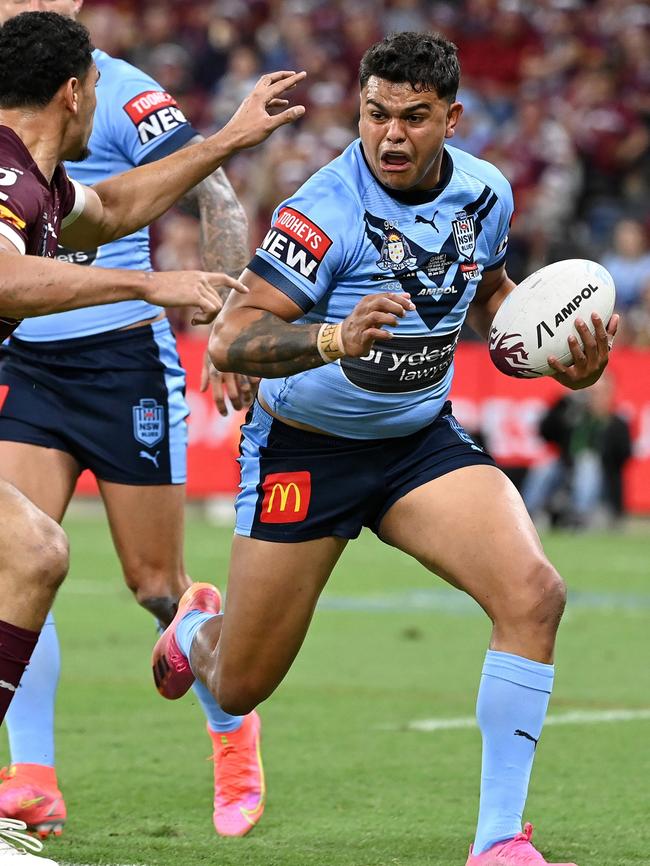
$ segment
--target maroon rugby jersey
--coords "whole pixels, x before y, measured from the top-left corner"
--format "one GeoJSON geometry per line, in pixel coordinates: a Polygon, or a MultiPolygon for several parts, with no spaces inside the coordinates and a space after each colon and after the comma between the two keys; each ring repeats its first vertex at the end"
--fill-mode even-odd
{"type": "MultiPolygon", "coordinates": [[[[80,187],[69,179],[62,163],[57,165],[50,184],[44,177],[21,139],[8,127],[0,125],[0,235],[8,239],[24,254],[52,258],[57,250],[58,238],[62,225],[73,221],[83,208],[83,193],[80,187]]],[[[0,316],[0,340],[5,339],[18,325],[20,321],[0,316]]]]}

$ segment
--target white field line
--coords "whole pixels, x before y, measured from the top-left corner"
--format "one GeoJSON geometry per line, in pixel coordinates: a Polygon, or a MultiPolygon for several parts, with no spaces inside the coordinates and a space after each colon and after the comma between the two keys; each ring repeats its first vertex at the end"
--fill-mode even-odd
{"type": "MultiPolygon", "coordinates": [[[[342,596],[325,594],[319,601],[317,610],[371,613],[401,613],[433,611],[455,615],[485,616],[479,606],[471,599],[462,593],[446,589],[408,590],[402,592],[365,596],[342,596]]],[[[650,593],[630,593],[574,591],[569,594],[568,610],[623,611],[646,615],[650,608],[650,593]]],[[[115,574],[114,578],[103,581],[72,579],[64,583],[61,593],[73,596],[96,596],[130,598],[129,594],[124,585],[121,577],[115,574]]]]}
{"type": "MultiPolygon", "coordinates": [[[[645,720],[650,720],[650,709],[633,710],[615,709],[602,711],[578,710],[548,715],[544,726],[563,725],[598,724],[645,720]]],[[[423,732],[432,732],[444,730],[472,729],[477,727],[476,717],[458,717],[456,718],[436,718],[411,721],[403,725],[384,726],[384,730],[405,730],[423,732]]]]}

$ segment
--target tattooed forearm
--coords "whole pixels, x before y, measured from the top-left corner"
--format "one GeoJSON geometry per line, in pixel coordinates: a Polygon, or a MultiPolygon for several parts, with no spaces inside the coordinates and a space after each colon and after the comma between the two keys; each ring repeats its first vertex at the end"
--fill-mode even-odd
{"type": "Polygon", "coordinates": [[[249,260],[248,243],[248,225],[246,215],[222,169],[218,169],[214,174],[207,178],[187,195],[182,204],[185,210],[189,199],[200,218],[200,251],[202,267],[206,270],[212,272],[218,271],[227,273],[232,276],[239,276],[249,260]]]}
{"type": "MultiPolygon", "coordinates": [[[[249,323],[225,349],[227,365],[221,364],[221,369],[268,378],[288,376],[323,365],[323,361],[317,349],[317,339],[320,325],[296,325],[289,323],[267,311],[260,311],[258,317],[249,323]]],[[[215,364],[219,368],[219,358],[213,357],[215,364]]]]}
{"type": "Polygon", "coordinates": [[[238,277],[249,261],[248,226],[246,214],[238,198],[223,169],[219,169],[187,193],[179,202],[179,206],[185,211],[200,219],[200,251],[202,267],[208,272],[225,272],[232,276],[238,277]]]}

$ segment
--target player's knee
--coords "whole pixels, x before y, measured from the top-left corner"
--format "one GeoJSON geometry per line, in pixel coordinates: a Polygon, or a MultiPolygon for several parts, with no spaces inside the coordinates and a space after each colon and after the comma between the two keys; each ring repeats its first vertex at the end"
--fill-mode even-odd
{"type": "Polygon", "coordinates": [[[69,563],[69,549],[67,537],[61,527],[53,520],[43,513],[32,528],[29,552],[23,559],[23,567],[28,573],[24,575],[24,579],[36,581],[40,586],[47,587],[53,594],[58,589],[67,574],[69,563]]]}
{"type": "Polygon", "coordinates": [[[549,628],[554,632],[559,624],[566,602],[566,585],[556,570],[547,559],[541,558],[531,563],[523,583],[522,597],[517,600],[518,614],[535,627],[549,628]]]}

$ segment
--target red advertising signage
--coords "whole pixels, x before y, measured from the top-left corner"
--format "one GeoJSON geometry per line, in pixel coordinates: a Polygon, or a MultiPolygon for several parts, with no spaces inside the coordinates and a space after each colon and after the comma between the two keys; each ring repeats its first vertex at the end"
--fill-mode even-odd
{"type": "MultiPolygon", "coordinates": [[[[500,373],[492,364],[484,344],[459,344],[456,355],[456,369],[452,394],[455,415],[469,431],[480,431],[490,452],[502,465],[513,466],[529,465],[551,452],[537,434],[538,421],[547,406],[565,391],[553,379],[523,380],[510,378],[500,373]]],[[[243,413],[221,418],[208,393],[203,394],[198,391],[204,347],[203,340],[180,337],[179,350],[188,374],[187,398],[191,409],[188,464],[188,496],[199,498],[233,493],[237,490],[239,468],[236,459],[243,413]]],[[[650,514],[650,352],[618,348],[613,353],[609,368],[616,382],[617,408],[631,423],[635,454],[626,471],[626,498],[630,511],[650,514]]],[[[85,472],[78,487],[81,492],[92,492],[97,488],[85,472]]]]}

